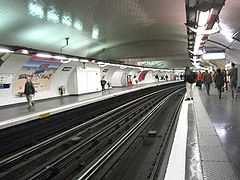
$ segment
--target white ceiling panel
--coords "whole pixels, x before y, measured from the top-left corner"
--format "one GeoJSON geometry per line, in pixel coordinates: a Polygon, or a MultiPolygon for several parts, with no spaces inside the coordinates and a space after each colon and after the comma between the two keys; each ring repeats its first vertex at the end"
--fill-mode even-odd
{"type": "MultiPolygon", "coordinates": [[[[137,64],[136,60],[131,62],[133,58],[141,60],[141,59],[154,57],[154,60],[172,61],[173,56],[175,62],[179,61],[179,66],[189,65],[189,61],[187,47],[187,30],[184,24],[186,21],[185,0],[84,0],[70,0],[72,1],[60,0],[1,0],[0,13],[0,44],[15,45],[59,53],[62,46],[66,44],[65,38],[69,37],[69,45],[63,48],[63,53],[67,54],[99,58],[105,60],[119,60],[126,61],[127,58],[129,63],[137,64]]],[[[236,0],[227,0],[220,16],[220,21],[226,25],[227,31],[235,32],[239,27],[239,15],[240,3],[236,0]]],[[[218,34],[208,38],[214,41],[227,45],[229,44],[224,35],[218,34]]],[[[167,64],[174,64],[168,67],[178,66],[176,62],[167,64]]],[[[211,46],[215,46],[215,43],[210,43],[211,46]]]]}

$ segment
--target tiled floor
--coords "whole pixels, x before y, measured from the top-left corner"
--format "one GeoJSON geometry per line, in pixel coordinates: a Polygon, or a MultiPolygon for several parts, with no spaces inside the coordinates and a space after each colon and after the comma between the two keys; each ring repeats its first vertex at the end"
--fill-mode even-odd
{"type": "Polygon", "coordinates": [[[209,96],[206,94],[205,89],[199,90],[199,94],[202,102],[207,112],[219,138],[225,152],[228,158],[233,165],[239,176],[240,174],[240,155],[239,157],[240,151],[240,99],[231,99],[231,90],[223,92],[222,100],[218,98],[216,88],[212,85],[209,96]]]}

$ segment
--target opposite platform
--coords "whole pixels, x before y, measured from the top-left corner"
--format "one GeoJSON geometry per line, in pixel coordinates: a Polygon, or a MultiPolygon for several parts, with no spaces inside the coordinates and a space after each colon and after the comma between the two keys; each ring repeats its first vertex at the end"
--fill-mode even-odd
{"type": "Polygon", "coordinates": [[[168,82],[164,82],[148,84],[140,84],[136,86],[116,88],[109,89],[104,92],[100,92],[92,93],[76,96],[70,96],[48,99],[39,101],[35,104],[34,111],[29,112],[27,108],[27,103],[22,103],[12,106],[0,107],[0,129],[2,129],[19,124],[23,123],[40,118],[46,117],[55,114],[75,108],[83,106],[92,103],[104,100],[113,97],[121,95],[139,90],[164,84],[169,83],[174,83],[177,81],[170,81],[168,82]]]}

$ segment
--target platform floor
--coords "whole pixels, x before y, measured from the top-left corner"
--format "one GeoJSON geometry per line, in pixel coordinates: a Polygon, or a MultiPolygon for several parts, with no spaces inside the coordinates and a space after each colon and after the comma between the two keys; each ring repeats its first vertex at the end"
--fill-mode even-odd
{"type": "Polygon", "coordinates": [[[182,107],[171,153],[165,178],[165,180],[170,180],[174,179],[183,180],[238,180],[240,176],[240,128],[240,99],[231,99],[231,91],[225,91],[221,99],[218,98],[217,91],[213,84],[211,85],[210,95],[207,95],[205,88],[199,91],[198,86],[194,88],[194,101],[183,101],[182,107]]]}
{"type": "Polygon", "coordinates": [[[231,99],[231,90],[225,91],[221,99],[218,98],[216,89],[212,84],[209,97],[206,93],[205,89],[199,90],[196,88],[198,90],[201,101],[204,106],[207,113],[211,121],[224,150],[226,155],[232,165],[240,178],[240,121],[240,97],[237,99],[231,99]]]}

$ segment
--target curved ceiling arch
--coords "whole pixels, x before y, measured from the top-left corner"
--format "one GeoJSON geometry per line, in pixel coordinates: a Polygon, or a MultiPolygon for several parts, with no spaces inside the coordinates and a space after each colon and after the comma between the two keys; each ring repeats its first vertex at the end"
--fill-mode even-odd
{"type": "Polygon", "coordinates": [[[143,41],[129,42],[114,46],[109,48],[105,48],[94,54],[89,54],[88,56],[102,59],[106,60],[111,59],[117,59],[136,58],[157,57],[163,57],[167,58],[168,56],[179,55],[186,55],[188,54],[187,50],[186,52],[187,46],[186,42],[182,41],[166,40],[145,40],[143,41]]]}
{"type": "MultiPolygon", "coordinates": [[[[165,60],[179,59],[188,64],[190,60],[184,56],[187,52],[187,30],[184,24],[186,21],[186,2],[192,3],[198,1],[192,0],[185,1],[167,0],[106,0],[102,1],[98,0],[77,0],[73,1],[57,0],[1,0],[0,13],[0,44],[23,46],[30,48],[59,53],[62,46],[66,44],[65,38],[69,37],[69,45],[63,48],[63,53],[78,56],[99,57],[103,59],[130,59],[134,58],[139,60],[147,58],[157,58],[158,60],[167,59],[165,60]]],[[[225,32],[231,34],[237,31],[238,27],[238,21],[237,10],[240,4],[237,0],[228,0],[222,11],[224,12],[220,17],[220,21],[226,25],[225,32]]],[[[226,34],[219,36],[216,34],[211,37],[212,40],[222,44],[227,45],[226,34]]]]}

